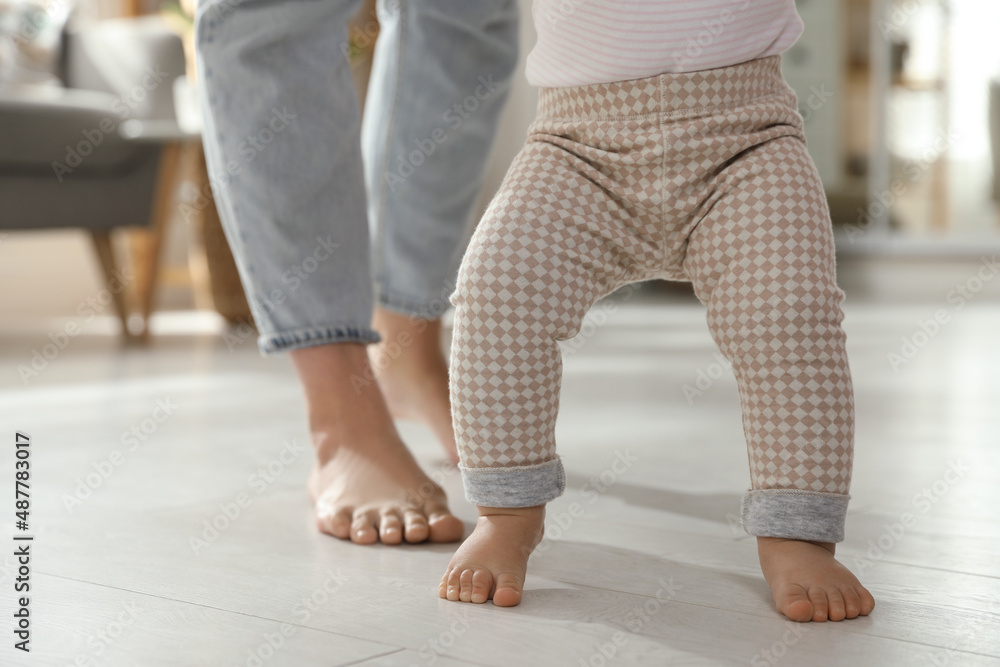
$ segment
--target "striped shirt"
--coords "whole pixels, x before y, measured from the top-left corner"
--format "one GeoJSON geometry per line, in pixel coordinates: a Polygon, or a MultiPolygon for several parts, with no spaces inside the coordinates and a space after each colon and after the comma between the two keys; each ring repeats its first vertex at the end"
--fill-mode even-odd
{"type": "Polygon", "coordinates": [[[532,12],[538,39],[527,60],[526,74],[530,84],[542,87],[559,87],[592,84],[643,78],[666,72],[687,72],[724,67],[782,53],[796,41],[802,32],[802,23],[797,13],[794,0],[533,0],[532,12]]]}

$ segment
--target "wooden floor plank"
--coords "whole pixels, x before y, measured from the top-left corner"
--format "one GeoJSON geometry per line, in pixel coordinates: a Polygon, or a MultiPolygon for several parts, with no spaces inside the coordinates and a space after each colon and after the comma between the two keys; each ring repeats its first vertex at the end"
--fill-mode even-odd
{"type": "MultiPolygon", "coordinates": [[[[557,433],[568,474],[567,493],[549,507],[545,547],[532,558],[525,603],[512,610],[450,604],[435,598],[436,581],[455,547],[447,545],[360,548],[316,534],[302,485],[311,463],[300,393],[286,359],[262,359],[250,342],[231,351],[216,338],[155,339],[151,350],[125,350],[82,338],[27,387],[10,376],[0,381],[2,421],[32,433],[38,653],[68,664],[132,599],[150,610],[98,664],[173,664],[180,648],[192,650],[190,664],[244,664],[270,628],[293,622],[298,632],[268,664],[407,665],[613,664],[963,664],[1000,665],[1000,422],[995,331],[1000,330],[1000,309],[970,306],[908,364],[894,371],[885,358],[925,315],[926,308],[848,308],[847,324],[858,403],[858,441],[847,536],[837,553],[875,593],[879,604],[872,617],[848,623],[794,626],[774,612],[757,563],[754,542],[733,521],[749,476],[735,384],[725,371],[689,403],[682,389],[719,363],[699,306],[623,306],[566,358],[563,408],[557,433]],[[594,483],[621,455],[636,461],[599,494],[594,483]],[[206,538],[205,522],[230,525],[195,551],[192,537],[206,538]],[[149,425],[158,400],[177,406],[166,419],[149,425]],[[237,517],[225,517],[240,492],[253,500],[237,517]],[[585,513],[567,524],[567,508],[575,501],[585,513]],[[905,512],[916,518],[901,534],[895,526],[905,512]],[[673,581],[668,600],[656,592],[673,581]],[[106,467],[116,449],[121,463],[106,467]],[[130,447],[134,427],[143,437],[130,447]]],[[[475,510],[464,501],[457,471],[442,465],[438,446],[424,429],[402,423],[402,435],[451,496],[457,513],[471,526],[475,510]]],[[[9,597],[13,561],[0,558],[0,592],[9,597]]],[[[0,361],[18,361],[22,352],[0,345],[0,361]]],[[[0,494],[8,494],[9,478],[1,477],[0,494]]]]}
{"type": "Polygon", "coordinates": [[[214,667],[239,664],[330,665],[347,665],[401,650],[386,643],[368,641],[303,625],[298,618],[283,622],[160,597],[36,573],[33,577],[31,652],[27,654],[13,649],[6,639],[0,647],[0,664],[33,666],[48,665],[100,665],[104,667],[176,667],[182,665],[193,667],[214,667]]]}

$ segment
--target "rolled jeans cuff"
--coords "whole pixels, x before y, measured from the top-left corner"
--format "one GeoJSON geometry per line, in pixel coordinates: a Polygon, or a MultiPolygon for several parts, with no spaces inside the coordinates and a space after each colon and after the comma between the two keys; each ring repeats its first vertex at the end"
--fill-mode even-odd
{"type": "Polygon", "coordinates": [[[413,319],[428,320],[433,320],[441,318],[447,310],[452,306],[447,297],[437,297],[427,300],[420,300],[403,297],[383,290],[376,295],[376,299],[379,306],[407,316],[413,319]]]}
{"type": "Polygon", "coordinates": [[[543,505],[561,495],[565,489],[565,473],[561,461],[558,457],[550,461],[534,465],[499,468],[473,468],[460,465],[466,498],[470,502],[478,506],[504,508],[514,508],[533,507],[543,505]]]}
{"type": "Polygon", "coordinates": [[[379,342],[381,339],[378,333],[369,327],[343,326],[315,326],[311,327],[272,333],[262,333],[258,339],[258,347],[263,354],[268,355],[291,350],[320,345],[335,343],[359,343],[366,344],[379,342]]]}
{"type": "Polygon", "coordinates": [[[785,538],[799,540],[837,543],[844,540],[844,529],[849,495],[790,489],[750,489],[744,496],[741,506],[741,521],[745,531],[753,536],[785,538]]]}

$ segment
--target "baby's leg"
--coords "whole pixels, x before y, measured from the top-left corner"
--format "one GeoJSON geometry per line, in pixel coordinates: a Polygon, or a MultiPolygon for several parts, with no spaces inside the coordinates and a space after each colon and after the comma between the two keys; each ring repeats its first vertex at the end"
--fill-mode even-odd
{"type": "Polygon", "coordinates": [[[707,305],[710,330],[721,351],[732,363],[738,382],[750,459],[752,488],[743,499],[742,519],[746,531],[757,536],[762,567],[779,611],[796,621],[851,618],[871,612],[875,601],[853,574],[833,558],[834,542],[842,541],[852,466],[854,423],[853,392],[842,327],[841,292],[836,283],[833,237],[822,187],[800,136],[786,136],[765,143],[743,154],[720,175],[719,198],[691,235],[684,266],[700,299],[707,305]]]}
{"type": "Polygon", "coordinates": [[[626,223],[634,211],[620,201],[613,179],[576,155],[588,147],[574,147],[563,137],[561,147],[547,142],[530,142],[519,155],[474,236],[459,273],[451,367],[451,395],[455,428],[467,498],[479,507],[480,517],[474,532],[457,551],[440,583],[441,598],[482,603],[491,597],[499,607],[520,603],[528,557],[541,538],[545,504],[562,493],[565,483],[562,465],[555,452],[554,430],[559,402],[561,359],[557,342],[577,335],[585,315],[594,302],[623,283],[631,262],[653,243],[626,223]]]}

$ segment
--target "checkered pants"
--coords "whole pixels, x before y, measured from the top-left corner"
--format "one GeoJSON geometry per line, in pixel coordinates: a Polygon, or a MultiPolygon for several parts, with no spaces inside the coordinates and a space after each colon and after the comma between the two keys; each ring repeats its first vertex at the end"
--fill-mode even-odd
{"type": "Polygon", "coordinates": [[[456,290],[451,395],[466,496],[479,506],[519,507],[540,505],[562,494],[566,481],[554,440],[561,374],[559,342],[578,334],[585,315],[597,300],[627,283],[658,278],[689,281],[706,308],[711,334],[737,375],[752,480],[741,507],[743,526],[750,534],[834,542],[842,540],[852,465],[854,418],[853,392],[842,326],[842,291],[836,286],[833,236],[822,186],[807,150],[794,93],[782,79],[778,55],[726,68],[606,84],[541,90],[536,122],[478,228],[463,261],[456,290]]]}

